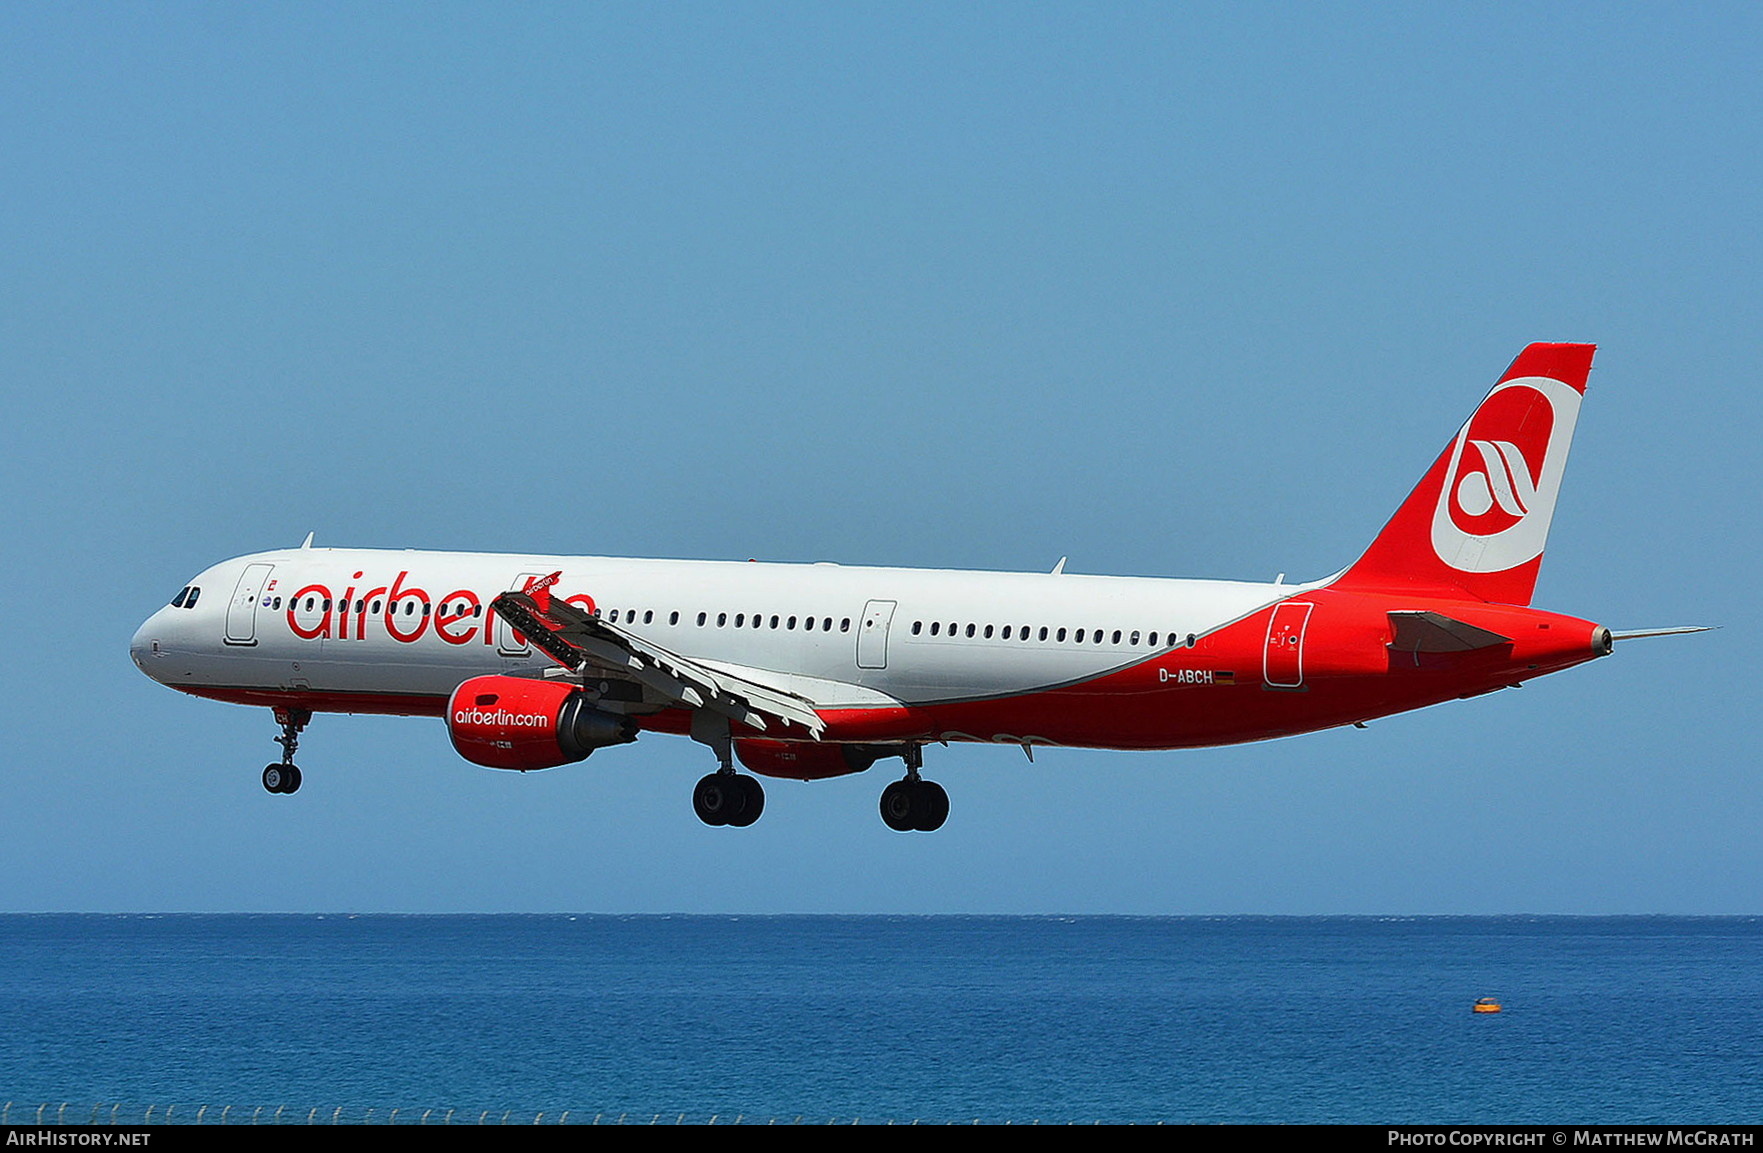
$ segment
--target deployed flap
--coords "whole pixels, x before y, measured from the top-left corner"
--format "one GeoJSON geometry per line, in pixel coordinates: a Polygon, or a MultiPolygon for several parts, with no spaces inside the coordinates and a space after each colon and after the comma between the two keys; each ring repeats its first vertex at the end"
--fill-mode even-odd
{"type": "Polygon", "coordinates": [[[711,669],[613,625],[565,601],[548,595],[549,584],[539,583],[536,596],[523,590],[504,593],[492,601],[491,609],[528,638],[533,645],[572,672],[592,670],[629,677],[688,708],[707,709],[762,731],[767,728],[767,718],[803,727],[818,740],[826,727],[810,700],[783,689],[762,684],[742,675],[711,669]]]}
{"type": "Polygon", "coordinates": [[[1392,611],[1387,614],[1395,635],[1389,647],[1400,652],[1458,652],[1471,651],[1509,642],[1509,638],[1433,611],[1392,611]]]}

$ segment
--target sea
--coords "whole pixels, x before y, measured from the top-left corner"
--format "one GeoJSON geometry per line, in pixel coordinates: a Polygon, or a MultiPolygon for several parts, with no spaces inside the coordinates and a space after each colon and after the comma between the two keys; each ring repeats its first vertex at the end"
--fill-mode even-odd
{"type": "Polygon", "coordinates": [[[0,915],[0,1103],[5,1123],[564,1123],[957,1123],[1754,1124],[1763,1119],[1763,918],[447,915],[0,915]],[[1497,999],[1500,1013],[1471,1012],[1482,997],[1497,999]]]}

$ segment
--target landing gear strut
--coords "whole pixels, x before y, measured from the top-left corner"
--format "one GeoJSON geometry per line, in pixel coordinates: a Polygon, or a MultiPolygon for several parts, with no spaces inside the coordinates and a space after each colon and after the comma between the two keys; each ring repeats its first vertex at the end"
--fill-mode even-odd
{"type": "Polygon", "coordinates": [[[764,791],[757,778],[736,772],[733,766],[732,743],[727,718],[701,708],[693,714],[691,738],[711,747],[718,757],[719,769],[701,779],[693,790],[693,808],[700,820],[711,826],[748,827],[759,819],[764,807],[764,791]]]}
{"type": "Polygon", "coordinates": [[[911,743],[901,752],[907,768],[906,776],[902,780],[891,783],[883,792],[880,802],[880,811],[884,824],[896,831],[935,831],[946,821],[950,808],[949,796],[939,784],[921,778],[922,747],[911,743]]]}
{"type": "Polygon", "coordinates": [[[301,787],[301,774],[293,759],[298,747],[299,734],[312,718],[311,710],[303,708],[278,708],[274,710],[275,719],[282,729],[282,734],[274,739],[284,750],[281,762],[266,766],[262,775],[263,786],[269,793],[292,794],[301,787]]]}

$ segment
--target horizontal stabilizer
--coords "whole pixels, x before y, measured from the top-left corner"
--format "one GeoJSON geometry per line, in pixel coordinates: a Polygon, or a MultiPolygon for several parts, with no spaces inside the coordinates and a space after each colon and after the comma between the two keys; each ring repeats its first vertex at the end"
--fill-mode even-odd
{"type": "Polygon", "coordinates": [[[1480,628],[1433,611],[1392,611],[1387,614],[1395,635],[1389,647],[1399,652],[1467,652],[1509,642],[1511,638],[1480,628]]]}
{"type": "Polygon", "coordinates": [[[1711,630],[1714,626],[1685,626],[1677,627],[1611,632],[1612,640],[1627,640],[1661,636],[1685,634],[1711,630]]]}

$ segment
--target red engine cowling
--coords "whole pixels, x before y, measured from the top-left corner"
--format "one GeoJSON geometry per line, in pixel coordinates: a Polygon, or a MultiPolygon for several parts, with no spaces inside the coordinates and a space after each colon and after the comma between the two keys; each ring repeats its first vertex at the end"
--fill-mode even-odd
{"type": "Polygon", "coordinates": [[[757,774],[777,778],[814,780],[861,772],[869,769],[882,753],[870,746],[829,743],[824,744],[758,739],[741,739],[734,742],[735,752],[744,765],[757,774]]]}
{"type": "Polygon", "coordinates": [[[470,679],[456,688],[450,698],[447,715],[448,733],[456,750],[464,759],[487,767],[525,771],[559,766],[584,759],[598,748],[634,741],[638,729],[631,719],[594,708],[574,685],[564,682],[491,675],[470,679]]]}

